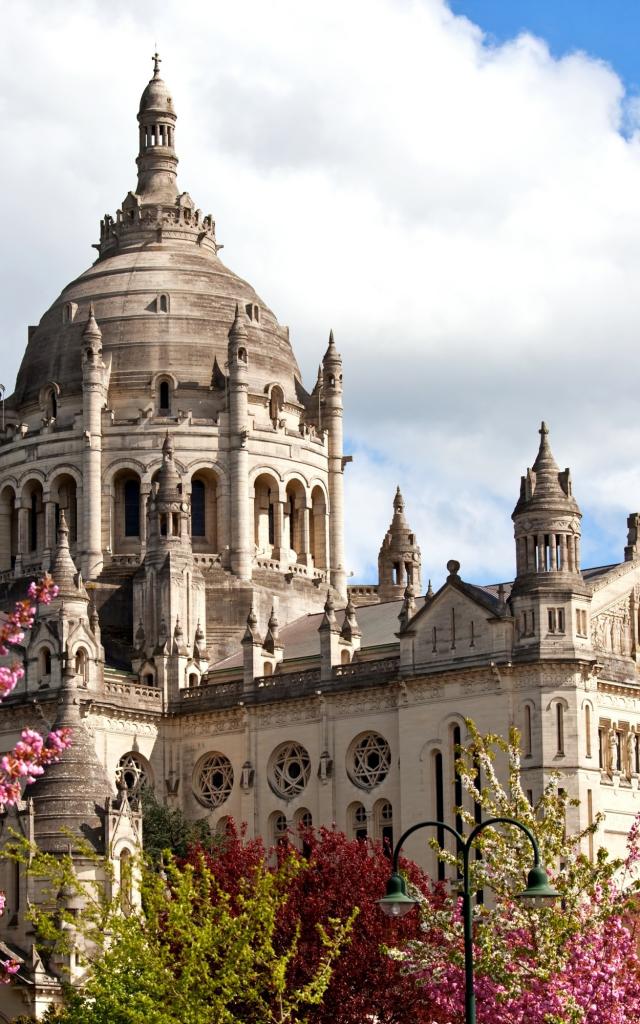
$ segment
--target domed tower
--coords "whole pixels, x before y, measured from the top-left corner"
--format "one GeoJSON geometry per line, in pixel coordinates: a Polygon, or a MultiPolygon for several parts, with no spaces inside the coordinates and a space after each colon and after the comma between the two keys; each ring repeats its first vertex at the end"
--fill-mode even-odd
{"type": "MultiPolygon", "coordinates": [[[[321,610],[325,583],[345,594],[343,506],[342,363],[332,338],[323,361],[322,378],[310,394],[303,385],[288,332],[252,287],[221,263],[214,219],[203,213],[177,183],[176,106],[155,57],[153,75],[142,95],[138,113],[138,182],[115,213],[102,219],[95,263],[66,287],[30,334],[13,395],[6,401],[6,433],[0,440],[0,571],[7,582],[50,566],[57,515],[66,510],[71,553],[93,584],[107,656],[123,661],[122,631],[132,636],[139,625],[131,607],[131,580],[160,535],[148,533],[147,506],[160,465],[159,454],[167,429],[172,438],[173,464],[187,504],[192,558],[205,579],[207,599],[202,621],[214,659],[236,650],[252,603],[265,622],[276,597],[283,626],[299,615],[321,610]],[[114,586],[122,588],[120,601],[111,601],[114,586]]],[[[173,534],[161,542],[176,549],[173,534]]],[[[181,619],[188,647],[193,638],[181,619]]]]}
{"type": "Polygon", "coordinates": [[[590,590],[583,579],[580,567],[580,527],[581,513],[573,493],[570,469],[560,471],[551,450],[547,425],[543,422],[540,429],[540,447],[534,464],[521,479],[520,497],[512,515],[516,546],[516,577],[511,594],[511,604],[516,623],[516,648],[526,656],[556,655],[565,650],[583,649],[587,644],[587,627],[590,590]]]}
{"type": "Polygon", "coordinates": [[[411,587],[413,594],[419,594],[421,590],[421,553],[414,534],[406,518],[403,496],[398,485],[393,504],[394,513],[392,521],[383,541],[378,558],[378,571],[379,575],[378,594],[381,601],[402,600],[407,586],[411,587]]]}

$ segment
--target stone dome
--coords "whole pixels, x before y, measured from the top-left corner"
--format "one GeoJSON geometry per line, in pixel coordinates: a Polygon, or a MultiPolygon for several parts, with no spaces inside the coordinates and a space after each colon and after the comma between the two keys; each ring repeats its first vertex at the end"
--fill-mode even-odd
{"type": "MultiPolygon", "coordinates": [[[[31,332],[10,405],[19,413],[35,405],[42,390],[55,381],[63,400],[81,392],[82,333],[92,303],[101,330],[104,358],[111,361],[111,395],[113,408],[147,395],[153,373],[169,370],[181,388],[199,393],[204,403],[213,383],[223,388],[229,331],[237,303],[247,310],[249,389],[263,393],[275,379],[283,388],[287,402],[297,402],[300,372],[289,342],[288,328],[282,326],[253,288],[220,261],[212,217],[204,216],[187,193],[177,194],[173,123],[176,119],[168,89],[156,73],[143,92],[140,109],[140,142],[137,191],[129,193],[115,217],[106,216],[101,225],[98,260],[64,289],[31,332]]],[[[188,394],[197,416],[198,397],[188,394]]]]}

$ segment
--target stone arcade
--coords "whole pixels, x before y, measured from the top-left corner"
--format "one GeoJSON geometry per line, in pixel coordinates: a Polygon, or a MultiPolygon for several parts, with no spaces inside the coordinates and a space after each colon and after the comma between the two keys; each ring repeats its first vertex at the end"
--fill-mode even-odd
{"type": "MultiPolygon", "coordinates": [[[[572,826],[606,812],[605,841],[617,852],[640,804],[640,516],[629,516],[627,545],[621,563],[583,571],[580,561],[580,512],[568,470],[559,471],[543,423],[537,457],[523,479],[515,513],[515,581],[482,587],[465,583],[454,560],[441,590],[423,592],[421,554],[398,488],[391,523],[380,550],[378,585],[347,587],[344,556],[342,363],[332,334],[311,391],[303,385],[288,334],[254,290],[221,263],[214,221],[177,189],[176,112],[157,62],[139,105],[138,182],[115,215],[103,218],[96,262],[63,291],[30,334],[0,442],[0,577],[4,607],[24,594],[29,578],[50,567],[62,591],[25,639],[26,680],[0,711],[5,750],[23,725],[72,724],[75,744],[29,791],[23,806],[2,818],[3,835],[12,823],[51,851],[63,848],[59,825],[75,829],[114,861],[116,882],[140,840],[139,790],[152,785],[159,798],[221,829],[229,815],[272,842],[296,823],[335,824],[352,836],[391,837],[423,816],[454,815],[454,746],[465,736],[464,716],[505,735],[513,722],[522,730],[524,781],[535,800],[550,771],[562,771],[564,787],[580,800],[572,826]]],[[[7,909],[0,922],[3,947],[22,961],[17,983],[0,995],[4,1015],[40,1010],[55,995],[59,965],[38,959],[22,910],[37,895],[19,873],[6,871],[7,909]]],[[[406,853],[441,872],[418,836],[406,853]]],[[[79,877],[94,869],[75,851],[79,877]]]]}

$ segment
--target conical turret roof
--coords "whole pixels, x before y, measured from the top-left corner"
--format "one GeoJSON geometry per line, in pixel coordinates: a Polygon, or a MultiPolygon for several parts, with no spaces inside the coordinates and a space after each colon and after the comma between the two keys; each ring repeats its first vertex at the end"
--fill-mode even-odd
{"type": "Polygon", "coordinates": [[[89,600],[81,576],[76,567],[70,554],[69,541],[69,530],[63,509],[60,514],[57,538],[57,548],[51,568],[51,574],[59,590],[59,598],[71,598],[89,600]]]}
{"type": "Polygon", "coordinates": [[[53,729],[67,728],[71,730],[71,746],[62,752],[58,761],[46,767],[45,772],[27,791],[27,795],[33,799],[35,812],[35,837],[40,848],[49,852],[63,852],[67,850],[70,840],[63,830],[82,836],[99,852],[104,852],[104,808],[106,800],[113,792],[105,769],[97,755],[94,741],[88,730],[80,713],[80,701],[77,679],[71,662],[68,658],[61,686],[58,711],[53,729]]]}
{"type": "Polygon", "coordinates": [[[580,510],[572,492],[571,478],[569,468],[561,472],[553,454],[549,440],[549,430],[547,424],[543,421],[540,428],[540,443],[538,452],[533,465],[521,479],[521,490],[520,497],[513,514],[515,516],[525,511],[560,508],[580,516],[580,510]]]}

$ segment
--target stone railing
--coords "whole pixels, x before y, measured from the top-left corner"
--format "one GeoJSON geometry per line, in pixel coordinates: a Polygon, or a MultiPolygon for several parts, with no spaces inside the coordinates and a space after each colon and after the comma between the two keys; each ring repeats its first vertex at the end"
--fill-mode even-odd
{"type": "Polygon", "coordinates": [[[194,552],[193,556],[194,564],[205,567],[222,567],[221,556],[219,553],[198,553],[194,552]]]}
{"type": "Polygon", "coordinates": [[[208,684],[201,686],[189,687],[181,691],[181,701],[191,705],[198,704],[223,702],[227,704],[231,701],[241,699],[243,692],[243,683],[242,679],[232,681],[208,684]]]}
{"type": "Polygon", "coordinates": [[[113,554],[109,564],[116,566],[135,566],[139,565],[141,561],[141,557],[140,553],[128,553],[126,554],[113,554]]]}
{"type": "Polygon", "coordinates": [[[372,676],[389,675],[395,674],[399,668],[399,657],[394,657],[373,661],[352,662],[346,665],[338,665],[333,668],[333,675],[339,678],[359,678],[372,676]]]}
{"type": "Polygon", "coordinates": [[[162,695],[161,691],[157,688],[145,686],[134,683],[128,683],[117,681],[105,681],[105,693],[112,695],[133,696],[148,700],[154,703],[161,703],[162,695]]]}

